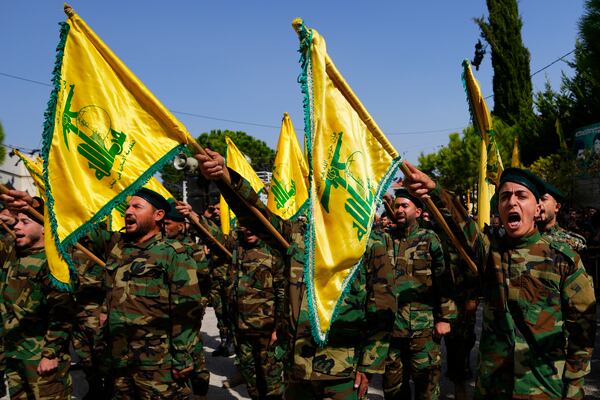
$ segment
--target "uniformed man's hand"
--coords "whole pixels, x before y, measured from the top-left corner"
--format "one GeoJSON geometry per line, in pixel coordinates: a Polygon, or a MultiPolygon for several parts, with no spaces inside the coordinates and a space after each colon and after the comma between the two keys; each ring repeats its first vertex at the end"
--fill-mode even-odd
{"type": "Polygon", "coordinates": [[[439,321],[435,323],[434,328],[434,335],[439,337],[447,334],[451,332],[451,327],[450,323],[443,321],[439,321]]]}
{"type": "Polygon", "coordinates": [[[206,148],[205,150],[207,155],[200,154],[196,154],[194,157],[198,160],[200,170],[202,174],[206,179],[213,180],[224,179],[222,178],[228,179],[229,175],[227,169],[225,165],[225,160],[223,156],[218,153],[206,148]]]}
{"type": "Polygon", "coordinates": [[[12,211],[10,214],[6,213],[0,213],[0,220],[9,226],[12,226],[16,224],[16,218],[14,213],[13,215],[12,211]]]}
{"type": "Polygon", "coordinates": [[[0,198],[7,206],[11,211],[25,211],[29,206],[33,205],[33,197],[26,192],[25,191],[9,190],[8,194],[1,194],[0,198]]]}
{"type": "Polygon", "coordinates": [[[369,381],[367,375],[361,372],[357,371],[354,383],[354,389],[358,391],[358,398],[361,399],[366,395],[368,387],[369,381]]]}
{"type": "Polygon", "coordinates": [[[184,379],[192,372],[193,368],[192,366],[184,368],[185,369],[179,370],[173,368],[172,371],[173,378],[176,380],[184,379]]]}
{"type": "Polygon", "coordinates": [[[44,358],[41,359],[39,365],[38,363],[37,371],[39,375],[46,375],[51,373],[58,368],[58,358],[50,359],[44,357],[44,358]]]}
{"type": "Polygon", "coordinates": [[[410,172],[404,179],[404,184],[410,192],[417,196],[422,196],[426,195],[435,189],[436,183],[427,175],[415,167],[407,161],[403,161],[408,168],[410,172]]]}
{"type": "Polygon", "coordinates": [[[273,345],[277,342],[277,331],[275,330],[273,330],[271,336],[269,343],[269,347],[273,345]]]}
{"type": "Polygon", "coordinates": [[[176,210],[182,215],[187,218],[190,218],[191,214],[196,214],[197,217],[197,215],[193,210],[191,205],[182,201],[177,201],[176,204],[176,210]]]}
{"type": "Polygon", "coordinates": [[[100,313],[99,316],[99,322],[101,328],[105,323],[107,319],[107,314],[105,313],[100,313]]]}

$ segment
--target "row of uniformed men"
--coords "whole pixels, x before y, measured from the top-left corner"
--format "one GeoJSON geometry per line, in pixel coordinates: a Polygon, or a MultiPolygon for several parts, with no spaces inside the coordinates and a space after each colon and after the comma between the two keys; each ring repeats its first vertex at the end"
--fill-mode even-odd
{"type": "MultiPolygon", "coordinates": [[[[457,310],[455,298],[466,315],[472,311],[472,300],[480,294],[484,299],[484,320],[477,390],[479,398],[506,398],[536,396],[543,398],[581,397],[583,377],[588,371],[594,337],[595,301],[590,282],[575,251],[554,241],[542,238],[533,221],[541,209],[539,197],[550,195],[541,181],[523,170],[505,170],[499,190],[499,213],[507,231],[506,240],[489,239],[480,233],[455,200],[415,167],[406,179],[408,190],[399,191],[393,207],[398,228],[390,234],[373,230],[364,260],[339,308],[338,317],[331,326],[327,346],[318,346],[312,337],[304,277],[304,221],[285,222],[269,214],[245,180],[225,166],[220,154],[209,152],[212,157],[198,156],[205,177],[216,180],[228,174],[233,185],[220,187],[244,228],[233,250],[232,267],[228,269],[238,361],[252,398],[363,398],[371,375],[383,373],[386,398],[406,398],[408,376],[413,379],[417,398],[439,397],[439,337],[450,332],[457,310]],[[418,196],[431,195],[480,268],[481,285],[463,269],[451,270],[446,266],[461,263],[445,237],[418,226],[417,219],[423,208],[418,196]],[[238,195],[264,212],[292,246],[284,250],[241,204],[238,195]],[[458,282],[476,295],[457,296],[452,282],[458,282]],[[281,378],[285,364],[285,388],[281,378]]],[[[203,365],[199,327],[206,300],[206,253],[195,242],[162,239],[161,225],[170,206],[159,194],[143,189],[133,196],[125,215],[125,234],[96,231],[88,236],[89,245],[107,261],[104,278],[107,291],[101,306],[102,341],[90,329],[94,345],[105,343],[108,354],[111,398],[183,398],[189,395],[188,379],[196,383],[196,395],[206,395],[198,382],[207,382],[207,372],[203,365]]],[[[13,399],[28,390],[58,398],[68,397],[68,307],[70,295],[53,290],[43,255],[43,231],[24,213],[19,213],[14,248],[5,242],[1,303],[7,375],[13,399]],[[23,292],[37,293],[24,299],[23,292]],[[13,340],[23,334],[28,340],[13,340]]],[[[14,210],[37,205],[35,200],[15,192],[2,198],[14,210]]],[[[177,209],[187,217],[192,211],[182,204],[177,209]]]]}

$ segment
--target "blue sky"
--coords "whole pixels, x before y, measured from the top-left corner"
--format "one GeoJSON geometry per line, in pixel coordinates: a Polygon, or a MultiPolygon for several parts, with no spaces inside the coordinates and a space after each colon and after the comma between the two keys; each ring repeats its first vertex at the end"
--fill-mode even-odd
{"type": "MultiPolygon", "coordinates": [[[[302,96],[296,80],[300,71],[297,37],[290,24],[294,17],[302,17],[307,25],[318,30],[326,39],[329,53],[341,72],[399,152],[413,162],[421,152],[429,153],[448,142],[448,134],[469,125],[469,115],[460,76],[462,59],[473,57],[473,47],[480,35],[471,18],[488,14],[483,0],[402,2],[398,1],[361,2],[355,1],[172,1],[71,1],[72,7],[146,85],[186,126],[193,136],[214,129],[243,130],[275,147],[282,115],[287,110],[299,136],[303,132],[302,96]],[[242,124],[188,116],[177,111],[255,124],[242,124]]],[[[3,1],[0,5],[0,119],[5,131],[5,144],[40,149],[43,118],[50,87],[5,77],[1,73],[49,83],[58,41],[58,22],[65,20],[62,1],[3,1]]],[[[536,71],[574,48],[578,21],[583,11],[583,0],[520,1],[520,10],[523,20],[523,39],[531,54],[531,71],[536,71]]],[[[561,71],[572,74],[567,64],[559,62],[533,78],[534,90],[541,90],[547,78],[555,88],[559,86],[561,71]]],[[[491,94],[492,67],[488,53],[477,75],[485,96],[491,94]]]]}

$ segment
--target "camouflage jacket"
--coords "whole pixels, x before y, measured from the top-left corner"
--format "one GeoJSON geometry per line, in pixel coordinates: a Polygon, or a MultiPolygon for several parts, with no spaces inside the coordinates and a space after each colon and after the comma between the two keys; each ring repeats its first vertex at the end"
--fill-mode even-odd
{"type": "Polygon", "coordinates": [[[550,242],[554,241],[566,244],[576,252],[580,253],[586,250],[586,239],[582,236],[576,233],[567,230],[560,227],[557,222],[554,226],[547,230],[542,233],[542,236],[550,242]]]}
{"type": "Polygon", "coordinates": [[[405,230],[397,229],[393,232],[394,242],[394,260],[395,278],[394,291],[398,300],[398,305],[392,337],[416,337],[424,335],[431,335],[435,320],[448,322],[456,318],[456,307],[454,302],[451,298],[452,290],[452,281],[451,276],[446,269],[443,250],[438,236],[431,230],[420,228],[417,221],[405,230]]]}
{"type": "Polygon", "coordinates": [[[267,244],[260,240],[253,245],[245,243],[239,238],[232,250],[233,257],[229,274],[227,293],[231,301],[234,328],[236,335],[269,335],[275,328],[281,333],[284,316],[286,285],[284,273],[283,261],[278,251],[271,249],[267,244]]]}
{"type": "MultiPolygon", "coordinates": [[[[97,313],[103,303],[106,292],[104,285],[104,268],[96,264],[92,261],[82,252],[73,247],[71,251],[71,255],[77,271],[78,283],[74,293],[76,316],[84,318],[95,313],[97,313]]],[[[89,244],[84,243],[84,247],[89,247],[89,244]]]]}
{"type": "Polygon", "coordinates": [[[196,273],[199,287],[203,301],[203,306],[206,307],[208,303],[208,297],[211,286],[211,280],[210,259],[205,246],[201,243],[196,243],[190,235],[186,234],[187,235],[180,235],[177,239],[185,248],[187,250],[188,254],[196,263],[196,273]]]}
{"type": "Polygon", "coordinates": [[[73,312],[73,298],[70,293],[59,292],[52,285],[44,248],[35,248],[24,250],[16,250],[11,242],[3,242],[0,251],[0,258],[4,260],[0,273],[0,312],[3,324],[2,334],[5,356],[23,360],[38,360],[42,357],[55,358],[68,352],[73,312]]]}
{"type": "Polygon", "coordinates": [[[595,337],[596,306],[592,283],[584,268],[579,256],[568,247],[555,242],[549,244],[537,231],[529,237],[514,239],[507,237],[490,242],[478,229],[475,223],[467,217],[465,210],[454,206],[451,196],[437,187],[432,193],[433,200],[450,211],[452,219],[447,221],[456,233],[460,229],[481,272],[484,301],[482,334],[480,344],[480,366],[478,374],[477,398],[494,399],[527,398],[553,399],[568,398],[583,398],[583,377],[590,372],[590,363],[595,337]]]}
{"type": "MultiPolygon", "coordinates": [[[[389,340],[397,307],[393,291],[392,242],[389,235],[372,231],[363,263],[364,268],[358,271],[339,307],[337,317],[331,326],[327,345],[319,347],[312,337],[304,272],[305,243],[304,238],[306,223],[301,217],[292,222],[284,222],[269,212],[247,182],[230,169],[234,190],[248,202],[261,210],[290,243],[284,257],[286,274],[288,279],[288,304],[286,308],[289,345],[291,376],[295,379],[326,380],[350,377],[358,370],[367,373],[383,373],[389,345],[389,340]]],[[[224,185],[219,187],[241,222],[273,247],[280,247],[273,237],[239,201],[237,195],[224,185]]]]}
{"type": "Polygon", "coordinates": [[[154,369],[158,367],[171,366],[177,369],[182,369],[193,365],[192,353],[198,341],[198,334],[201,318],[201,296],[198,284],[196,263],[192,259],[184,246],[179,241],[165,240],[160,232],[140,245],[129,242],[124,234],[97,231],[91,236],[98,253],[106,257],[105,278],[107,293],[104,306],[109,317],[103,327],[106,341],[110,348],[110,356],[113,367],[135,366],[143,369],[154,369]]]}

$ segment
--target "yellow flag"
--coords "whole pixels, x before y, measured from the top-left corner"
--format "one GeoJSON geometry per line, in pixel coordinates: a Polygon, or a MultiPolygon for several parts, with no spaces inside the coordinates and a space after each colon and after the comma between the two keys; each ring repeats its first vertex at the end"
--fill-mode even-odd
{"type": "MultiPolygon", "coordinates": [[[[237,172],[244,179],[249,182],[254,191],[257,193],[264,189],[264,184],[260,179],[246,158],[246,156],[240,151],[232,140],[232,139],[226,136],[226,160],[227,166],[237,172]]],[[[231,210],[224,198],[221,196],[220,200],[221,212],[221,228],[224,234],[228,235],[235,226],[236,216],[231,210]]]]}
{"type": "MultiPolygon", "coordinates": [[[[174,117],[71,9],[64,6],[69,18],[62,24],[53,81],[53,89],[46,114],[43,142],[44,176],[48,206],[49,221],[45,232],[52,232],[60,252],[72,266],[66,247],[72,245],[96,223],[109,214],[113,208],[138,189],[159,169],[193,140],[182,124],[174,117]]],[[[51,274],[60,284],[70,285],[67,271],[57,271],[50,266],[51,274]]]]}
{"type": "MultiPolygon", "coordinates": [[[[48,214],[48,210],[45,195],[45,186],[43,180],[43,160],[40,158],[31,159],[15,149],[13,151],[22,161],[33,179],[38,191],[39,196],[43,198],[45,202],[44,209],[44,225],[46,225],[46,221],[48,214]]],[[[69,268],[67,263],[60,254],[57,248],[51,231],[46,231],[44,238],[45,251],[48,262],[54,270],[63,271],[68,275],[69,273],[69,268]]],[[[51,278],[54,284],[60,287],[67,288],[51,278]]]]}
{"type": "Polygon", "coordinates": [[[377,206],[392,180],[400,162],[398,154],[372,121],[369,128],[356,110],[366,113],[361,104],[351,104],[340,87],[350,90],[327,54],[326,43],[316,30],[306,28],[298,19],[293,22],[301,40],[302,72],[300,79],[304,96],[305,137],[310,172],[306,262],[308,298],[314,339],[321,344],[325,343],[338,306],[361,265],[371,231],[377,206]]]}
{"type": "Polygon", "coordinates": [[[288,220],[296,216],[306,203],[308,199],[307,178],[308,180],[308,169],[293,126],[288,114],[284,113],[274,164],[272,177],[268,194],[267,206],[269,210],[283,219],[288,220]]]}
{"type": "Polygon", "coordinates": [[[518,135],[515,135],[514,140],[512,153],[511,162],[511,167],[521,168],[520,158],[519,149],[519,144],[518,135]]]}
{"type": "Polygon", "coordinates": [[[475,129],[479,131],[482,139],[480,147],[480,159],[478,189],[478,225],[482,230],[484,225],[490,223],[490,202],[492,197],[499,182],[503,167],[501,158],[494,135],[495,135],[492,125],[492,119],[486,103],[483,97],[478,83],[473,74],[468,60],[463,60],[463,81],[465,88],[470,111],[475,129]]]}
{"type": "Polygon", "coordinates": [[[32,159],[28,157],[16,149],[12,152],[19,157],[28,171],[34,182],[38,191],[39,196],[45,199],[45,186],[43,182],[43,160],[39,157],[32,159]]]}

